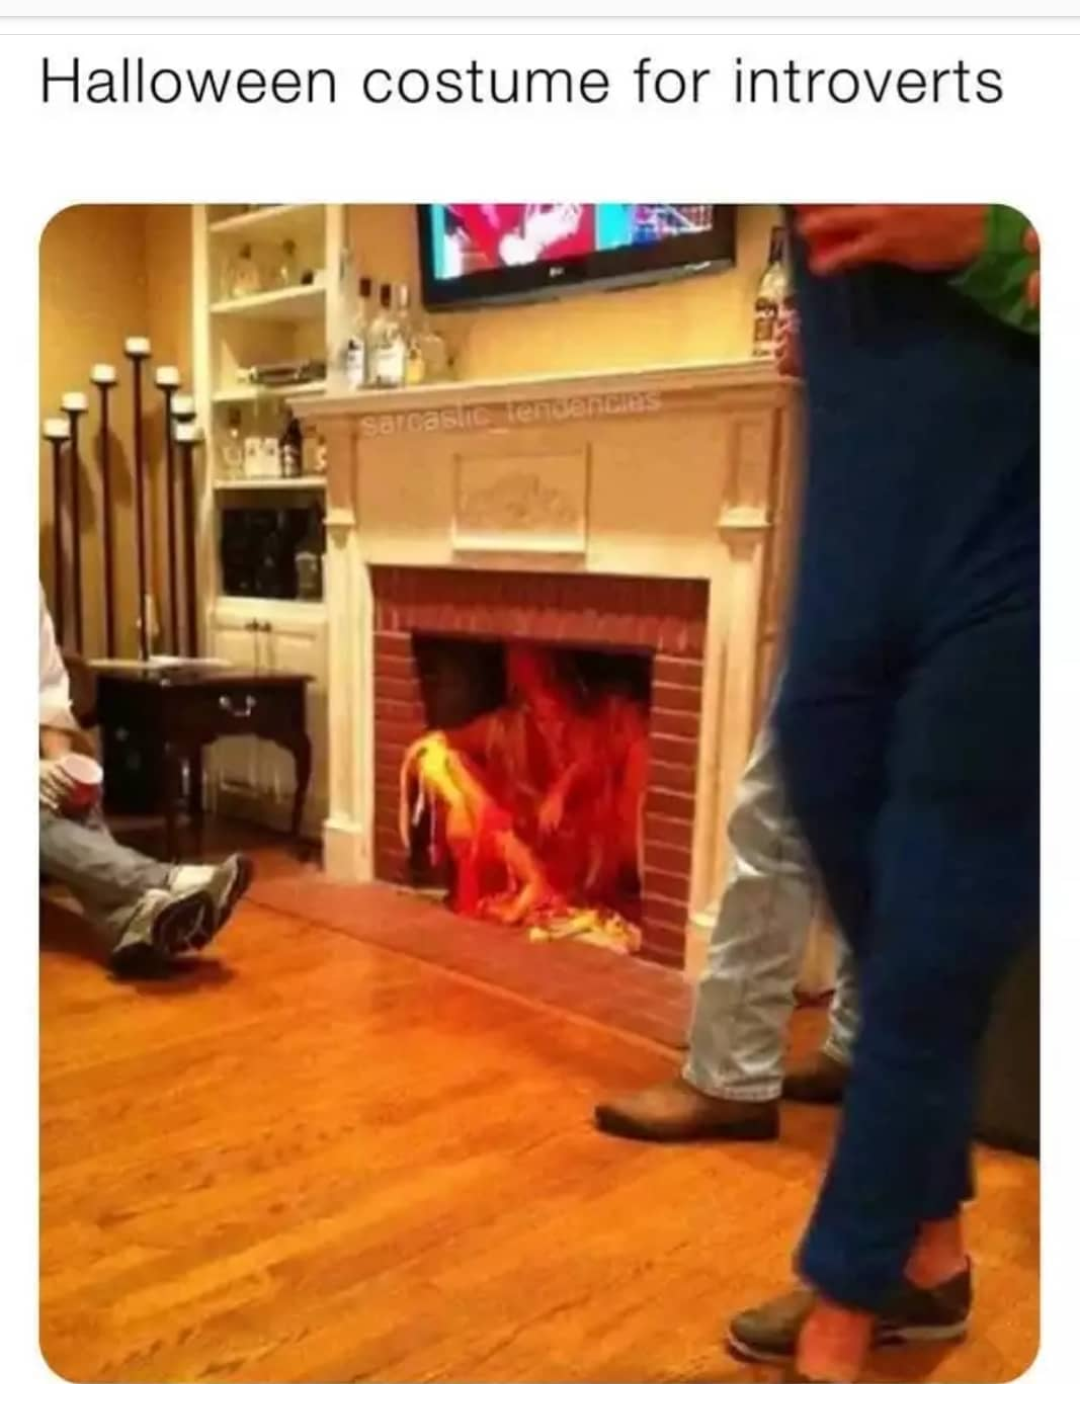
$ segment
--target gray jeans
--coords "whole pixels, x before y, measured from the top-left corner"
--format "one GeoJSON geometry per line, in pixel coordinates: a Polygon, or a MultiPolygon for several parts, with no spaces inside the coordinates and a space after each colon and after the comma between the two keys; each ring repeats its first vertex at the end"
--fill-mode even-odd
{"type": "Polygon", "coordinates": [[[111,835],[99,815],[94,814],[82,819],[71,819],[42,810],[39,814],[40,869],[49,878],[62,884],[75,896],[91,924],[111,947],[118,941],[140,901],[149,889],[168,887],[171,873],[170,867],[119,844],[111,835]]]}
{"type": "MultiPolygon", "coordinates": [[[[817,887],[809,852],[787,804],[775,742],[767,722],[756,742],[740,785],[729,823],[732,864],[695,1000],[684,1079],[706,1094],[750,1101],[773,1099],[780,1095],[788,1024],[794,1006],[796,986],[814,915],[817,887]]],[[[841,941],[836,987],[824,1049],[837,1060],[849,1061],[859,1018],[854,972],[850,952],[841,941]]]]}

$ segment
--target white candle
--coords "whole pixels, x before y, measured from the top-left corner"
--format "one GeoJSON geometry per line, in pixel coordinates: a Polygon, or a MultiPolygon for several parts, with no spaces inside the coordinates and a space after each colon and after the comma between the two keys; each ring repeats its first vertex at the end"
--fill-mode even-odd
{"type": "Polygon", "coordinates": [[[111,386],[117,383],[116,369],[110,364],[99,363],[93,365],[90,374],[91,381],[97,386],[111,386]]]}
{"type": "Polygon", "coordinates": [[[61,408],[66,412],[82,413],[88,410],[89,402],[86,394],[77,390],[63,393],[61,400],[61,408]]]}
{"type": "Polygon", "coordinates": [[[163,389],[180,387],[181,377],[179,369],[174,366],[161,366],[155,372],[155,381],[158,387],[163,389]]]}
{"type": "Polygon", "coordinates": [[[182,443],[196,443],[201,441],[202,434],[197,424],[189,422],[180,422],[175,426],[174,433],[175,441],[182,443]]]}
{"type": "Polygon", "coordinates": [[[67,418],[51,417],[45,419],[43,425],[43,432],[46,439],[59,441],[68,439],[70,431],[69,423],[67,418]]]}
{"type": "Polygon", "coordinates": [[[172,399],[172,410],[174,417],[178,420],[191,419],[195,414],[195,400],[192,395],[178,394],[172,399]]]}
{"type": "Polygon", "coordinates": [[[147,337],[139,336],[131,336],[125,339],[125,353],[130,356],[145,357],[149,355],[151,351],[150,341],[147,337]]]}

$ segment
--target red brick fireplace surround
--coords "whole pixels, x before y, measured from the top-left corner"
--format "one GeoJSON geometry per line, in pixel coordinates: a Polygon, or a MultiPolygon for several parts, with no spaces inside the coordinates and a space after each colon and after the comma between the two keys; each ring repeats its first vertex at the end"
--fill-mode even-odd
{"type": "Polygon", "coordinates": [[[398,832],[399,773],[404,749],[428,728],[412,642],[414,634],[522,640],[569,647],[649,653],[653,666],[650,723],[650,781],[644,819],[643,954],[656,961],[682,967],[691,873],[708,587],[704,581],[599,575],[528,572],[495,573],[460,569],[373,567],[372,576],[374,604],[375,876],[390,883],[406,879],[406,853],[398,832]]]}
{"type": "MultiPolygon", "coordinates": [[[[787,582],[797,489],[798,389],[764,362],[699,364],[385,390],[300,401],[298,413],[327,446],[325,590],[328,652],[328,812],[322,837],[328,877],[343,882],[399,881],[417,868],[397,839],[398,782],[403,750],[429,726],[423,711],[465,710],[471,693],[487,702],[495,686],[469,667],[493,662],[475,642],[440,681],[448,639],[513,640],[651,658],[651,773],[643,841],[643,924],[648,957],[700,974],[727,870],[727,819],[769,688],[787,582]]],[[[495,949],[501,931],[484,925],[495,949]]]]}

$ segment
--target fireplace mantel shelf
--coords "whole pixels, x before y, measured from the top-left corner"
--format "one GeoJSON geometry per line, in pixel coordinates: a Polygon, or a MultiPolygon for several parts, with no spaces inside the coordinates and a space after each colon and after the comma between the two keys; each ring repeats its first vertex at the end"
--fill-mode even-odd
{"type": "Polygon", "coordinates": [[[634,395],[713,391],[720,393],[785,389],[797,384],[797,380],[778,374],[768,361],[747,360],[722,362],[692,362],[623,370],[616,369],[569,374],[555,374],[496,380],[434,383],[395,389],[372,389],[344,395],[329,394],[293,400],[293,407],[301,417],[324,419],[498,403],[513,403],[529,399],[555,400],[596,397],[613,394],[634,395]]]}

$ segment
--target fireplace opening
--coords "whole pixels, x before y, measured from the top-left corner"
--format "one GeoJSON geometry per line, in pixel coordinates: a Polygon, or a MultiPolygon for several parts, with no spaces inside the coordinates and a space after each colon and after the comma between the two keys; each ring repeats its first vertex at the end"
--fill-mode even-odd
{"type": "Polygon", "coordinates": [[[530,927],[538,936],[577,937],[630,952],[640,945],[644,805],[648,779],[653,657],[649,652],[615,652],[530,642],[413,634],[412,650],[427,729],[404,749],[400,774],[399,827],[408,858],[408,877],[414,886],[445,891],[449,906],[463,915],[530,927]]]}

